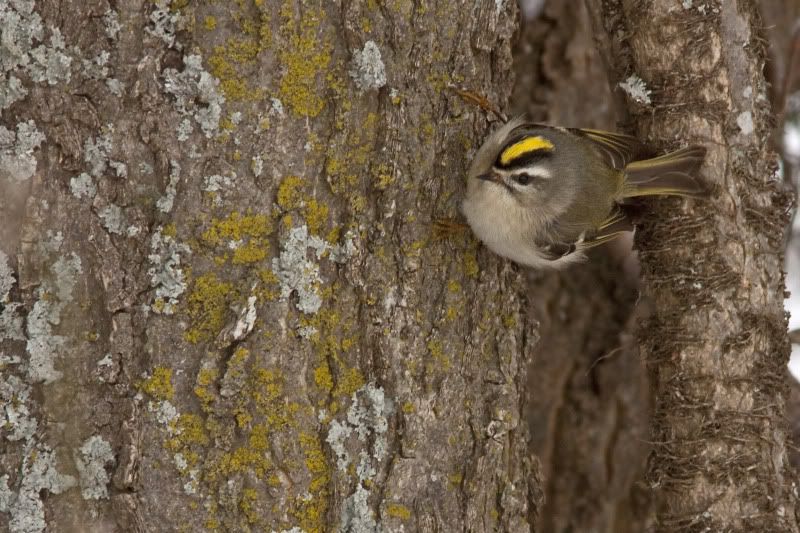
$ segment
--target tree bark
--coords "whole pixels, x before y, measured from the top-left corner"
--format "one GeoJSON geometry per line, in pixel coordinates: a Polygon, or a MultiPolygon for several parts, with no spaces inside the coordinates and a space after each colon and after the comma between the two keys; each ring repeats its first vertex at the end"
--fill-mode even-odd
{"type": "Polygon", "coordinates": [[[787,390],[785,377],[788,349],[783,301],[783,244],[791,198],[776,175],[776,159],[767,142],[772,126],[763,72],[765,53],[760,20],[752,2],[723,1],[718,4],[616,1],[587,1],[613,83],[644,81],[650,102],[630,102],[634,133],[666,148],[689,143],[701,143],[710,150],[702,174],[712,193],[706,201],[660,200],[645,212],[635,238],[642,263],[643,297],[653,310],[639,334],[642,351],[652,374],[655,402],[651,457],[646,478],[656,500],[657,531],[798,531],[796,495],[787,458],[784,414],[787,390]]]}
{"type": "Polygon", "coordinates": [[[430,231],[433,218],[455,215],[467,163],[489,126],[481,110],[462,101],[450,88],[465,86],[503,104],[511,91],[510,48],[516,9],[512,2],[253,2],[17,2],[0,6],[0,17],[9,24],[2,136],[3,191],[0,278],[3,299],[1,395],[5,408],[0,476],[0,527],[15,531],[408,531],[527,531],[535,525],[542,497],[537,462],[530,452],[521,407],[527,367],[538,333],[526,312],[525,277],[518,268],[494,257],[467,235],[438,241],[430,231]]]}

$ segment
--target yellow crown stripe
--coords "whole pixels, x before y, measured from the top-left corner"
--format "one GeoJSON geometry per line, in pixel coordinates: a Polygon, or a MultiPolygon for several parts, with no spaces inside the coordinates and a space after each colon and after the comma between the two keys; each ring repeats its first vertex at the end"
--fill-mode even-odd
{"type": "Polygon", "coordinates": [[[543,137],[535,136],[528,137],[511,145],[502,152],[500,156],[500,164],[507,165],[516,159],[531,152],[542,150],[552,151],[554,147],[552,143],[543,137]]]}

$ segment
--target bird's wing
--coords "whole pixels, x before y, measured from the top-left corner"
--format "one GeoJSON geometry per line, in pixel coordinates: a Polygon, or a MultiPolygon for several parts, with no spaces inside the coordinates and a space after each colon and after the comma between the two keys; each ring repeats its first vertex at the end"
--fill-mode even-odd
{"type": "Polygon", "coordinates": [[[628,135],[592,129],[571,128],[569,131],[590,141],[598,153],[610,167],[620,170],[624,169],[630,162],[648,158],[652,152],[646,145],[634,137],[628,135]]]}

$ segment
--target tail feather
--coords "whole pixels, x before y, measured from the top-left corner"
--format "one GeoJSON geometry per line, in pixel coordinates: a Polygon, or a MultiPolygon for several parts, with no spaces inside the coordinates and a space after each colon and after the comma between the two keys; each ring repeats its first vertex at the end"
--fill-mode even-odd
{"type": "Polygon", "coordinates": [[[694,176],[704,160],[706,152],[706,148],[699,146],[691,146],[655,158],[632,162],[626,166],[624,170],[626,179],[623,194],[624,198],[653,195],[672,195],[694,197],[702,197],[708,194],[694,176]]]}

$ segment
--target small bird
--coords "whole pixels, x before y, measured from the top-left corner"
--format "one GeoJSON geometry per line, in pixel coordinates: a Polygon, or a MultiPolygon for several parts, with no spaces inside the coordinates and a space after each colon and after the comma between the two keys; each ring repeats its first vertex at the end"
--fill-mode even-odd
{"type": "Polygon", "coordinates": [[[468,173],[466,194],[461,209],[474,233],[492,251],[515,262],[535,268],[561,269],[586,259],[586,249],[605,243],[631,228],[619,206],[628,198],[650,195],[705,196],[705,192],[693,176],[704,160],[706,149],[701,146],[691,146],[651,159],[652,151],[634,137],[598,130],[555,127],[527,122],[521,117],[507,123],[491,134],[477,152],[468,173]]]}

